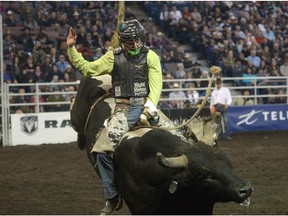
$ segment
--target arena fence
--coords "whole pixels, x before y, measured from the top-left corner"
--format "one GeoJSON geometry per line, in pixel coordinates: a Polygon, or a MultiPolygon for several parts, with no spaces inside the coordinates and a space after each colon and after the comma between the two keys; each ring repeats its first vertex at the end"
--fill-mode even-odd
{"type": "MultiPolygon", "coordinates": [[[[2,121],[2,129],[1,133],[3,146],[13,145],[12,136],[12,131],[16,130],[12,121],[18,118],[23,120],[30,121],[28,120],[34,121],[35,120],[23,117],[32,116],[39,118],[38,120],[44,117],[43,124],[49,128],[54,128],[49,131],[49,133],[43,133],[42,140],[46,136],[51,138],[53,134],[48,134],[52,131],[58,136],[69,136],[76,140],[75,133],[69,124],[69,117],[70,98],[76,95],[77,91],[66,91],[67,87],[72,86],[77,87],[80,82],[72,82],[66,83],[47,83],[13,84],[4,83],[3,90],[1,95],[2,121]],[[14,97],[27,97],[27,96],[35,98],[34,102],[14,103],[12,99],[14,97]],[[52,102],[48,102],[45,100],[41,100],[41,98],[61,94],[65,100],[52,102]],[[58,116],[54,118],[59,118],[59,113],[66,117],[59,120],[45,119],[47,116],[58,116]],[[20,88],[29,89],[30,93],[20,93],[15,90],[20,88]],[[69,125],[73,135],[72,135],[66,131],[58,133],[62,129],[64,130],[67,125],[69,125]],[[17,109],[20,107],[28,107],[28,113],[22,112],[25,110],[17,109]],[[60,110],[50,109],[49,111],[49,107],[55,107],[55,105],[62,108],[60,110]],[[43,89],[57,89],[57,91],[43,91],[43,89]],[[53,123],[61,121],[60,126],[53,123]],[[61,128],[61,124],[65,125],[61,128]]],[[[255,105],[259,105],[264,98],[274,97],[278,95],[273,94],[273,90],[283,89],[285,94],[284,96],[287,100],[288,85],[287,87],[288,77],[257,77],[254,85],[248,86],[234,86],[235,81],[240,81],[245,79],[243,78],[223,78],[224,86],[228,87],[232,93],[232,98],[235,99],[239,97],[247,98],[248,97],[254,100],[255,105]],[[249,96],[242,96],[240,91],[244,89],[249,89],[252,94],[249,96]],[[267,93],[263,94],[263,90],[267,89],[272,90],[267,93]]],[[[182,88],[187,82],[200,81],[207,81],[207,79],[174,79],[170,80],[163,80],[163,82],[178,83],[180,87],[177,90],[185,92],[190,91],[190,88],[182,88]]],[[[163,93],[169,93],[176,90],[170,88],[168,89],[163,89],[163,93]]],[[[204,91],[205,93],[206,88],[195,87],[195,91],[204,91]]],[[[171,99],[163,97],[159,102],[169,102],[171,99]]],[[[31,137],[31,135],[35,129],[30,129],[30,134],[27,135],[31,137]]],[[[74,141],[74,140],[65,139],[65,142],[74,141]]],[[[19,123],[19,127],[23,127],[23,123],[19,123]]],[[[183,101],[188,99],[178,98],[183,101]]],[[[203,94],[199,99],[203,99],[203,94]]],[[[232,131],[235,132],[235,126],[232,131]]],[[[50,141],[51,144],[55,141],[50,141]]],[[[209,103],[205,106],[208,107],[209,103]]],[[[15,136],[19,139],[19,136],[15,136]]],[[[23,138],[22,141],[26,139],[23,138]]]]}

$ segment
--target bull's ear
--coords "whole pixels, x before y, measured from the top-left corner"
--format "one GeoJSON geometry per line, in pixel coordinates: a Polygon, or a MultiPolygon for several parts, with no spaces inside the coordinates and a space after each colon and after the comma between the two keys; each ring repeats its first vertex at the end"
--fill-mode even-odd
{"type": "Polygon", "coordinates": [[[174,168],[182,168],[187,167],[188,163],[188,159],[186,155],[182,154],[181,156],[176,157],[172,157],[168,158],[164,157],[162,153],[160,152],[159,151],[156,155],[156,158],[159,163],[167,167],[174,168]]]}

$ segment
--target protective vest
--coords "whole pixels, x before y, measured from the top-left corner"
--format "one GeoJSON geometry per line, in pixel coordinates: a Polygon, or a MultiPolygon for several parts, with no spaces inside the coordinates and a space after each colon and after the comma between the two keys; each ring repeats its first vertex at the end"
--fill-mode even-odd
{"type": "Polygon", "coordinates": [[[148,75],[147,54],[150,49],[147,47],[143,47],[142,51],[138,59],[126,58],[121,48],[114,49],[114,65],[112,73],[112,79],[113,93],[115,98],[120,98],[141,97],[145,97],[149,94],[148,75]]]}

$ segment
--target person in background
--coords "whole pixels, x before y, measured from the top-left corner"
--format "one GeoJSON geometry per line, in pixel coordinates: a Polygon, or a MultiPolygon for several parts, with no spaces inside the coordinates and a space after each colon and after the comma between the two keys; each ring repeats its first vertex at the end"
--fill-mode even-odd
{"type": "Polygon", "coordinates": [[[249,89],[245,89],[242,91],[242,95],[241,96],[236,98],[234,101],[233,105],[240,106],[251,106],[255,104],[252,98],[250,97],[248,96],[250,96],[250,92],[249,89]]]}
{"type": "MultiPolygon", "coordinates": [[[[67,38],[67,51],[70,61],[74,67],[86,76],[98,76],[108,74],[112,75],[112,93],[115,98],[116,106],[112,115],[107,124],[108,137],[111,144],[114,147],[119,144],[121,137],[130,129],[138,124],[143,125],[158,125],[159,117],[157,107],[162,89],[162,73],[160,59],[156,53],[144,45],[146,32],[138,20],[134,19],[120,23],[118,31],[120,47],[110,50],[104,55],[92,62],[85,60],[75,47],[77,36],[75,29],[70,28],[69,34],[67,38]]],[[[104,189],[106,200],[105,206],[101,211],[101,215],[109,215],[121,208],[122,204],[116,187],[111,152],[97,153],[97,162],[104,189]]]]}
{"type": "Polygon", "coordinates": [[[199,100],[199,95],[198,91],[195,90],[195,86],[192,82],[188,87],[189,90],[187,91],[186,95],[191,104],[192,107],[196,107],[197,104],[199,100]]]}
{"type": "Polygon", "coordinates": [[[173,91],[169,94],[170,104],[172,108],[177,109],[182,109],[184,104],[185,99],[187,99],[185,93],[182,91],[180,91],[180,85],[178,83],[174,83],[172,87],[173,89],[173,91]]]}
{"type": "Polygon", "coordinates": [[[216,80],[216,88],[212,91],[211,98],[210,107],[211,113],[217,112],[221,113],[221,117],[222,132],[221,134],[223,139],[232,140],[232,139],[226,132],[226,122],[225,113],[230,105],[232,104],[232,99],[230,91],[227,87],[223,87],[223,84],[221,78],[218,77],[216,80]]]}

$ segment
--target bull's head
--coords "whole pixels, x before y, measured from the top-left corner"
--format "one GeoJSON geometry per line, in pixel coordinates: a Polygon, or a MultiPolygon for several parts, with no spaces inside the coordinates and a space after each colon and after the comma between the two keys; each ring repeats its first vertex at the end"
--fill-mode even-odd
{"type": "Polygon", "coordinates": [[[192,146],[193,153],[183,154],[178,157],[164,157],[161,152],[158,152],[156,156],[158,163],[166,167],[181,170],[181,171],[172,177],[169,192],[172,193],[176,193],[176,191],[185,191],[190,190],[192,194],[199,194],[199,196],[206,195],[198,199],[203,199],[212,200],[212,202],[226,202],[233,201],[237,203],[242,203],[249,199],[253,191],[253,189],[250,182],[246,182],[235,174],[230,161],[226,155],[218,148],[213,148],[202,143],[198,143],[192,146]]]}

